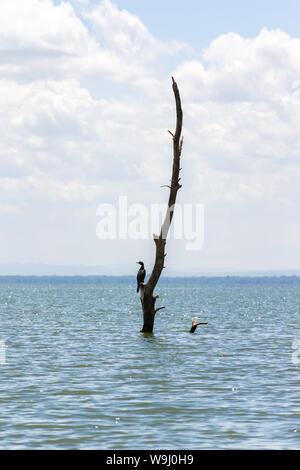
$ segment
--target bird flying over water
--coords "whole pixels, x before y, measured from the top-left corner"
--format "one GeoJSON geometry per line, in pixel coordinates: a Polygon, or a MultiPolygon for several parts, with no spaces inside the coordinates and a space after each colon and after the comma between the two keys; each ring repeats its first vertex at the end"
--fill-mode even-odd
{"type": "Polygon", "coordinates": [[[140,284],[141,283],[144,281],[146,275],[146,271],[144,267],[144,263],[141,261],[140,261],[136,263],[139,264],[140,264],[140,269],[138,270],[137,277],[137,292],[139,292],[140,284]]]}
{"type": "Polygon", "coordinates": [[[195,318],[193,316],[192,321],[192,326],[190,330],[190,333],[194,333],[194,332],[196,329],[198,325],[200,325],[209,324],[205,322],[196,322],[195,318]]]}

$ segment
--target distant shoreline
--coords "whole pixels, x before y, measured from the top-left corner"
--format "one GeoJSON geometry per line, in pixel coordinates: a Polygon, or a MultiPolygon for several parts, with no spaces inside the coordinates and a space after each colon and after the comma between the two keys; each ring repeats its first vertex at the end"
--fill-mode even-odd
{"type": "MultiPolygon", "coordinates": [[[[117,276],[109,275],[0,275],[0,284],[89,284],[110,285],[135,284],[137,278],[132,275],[117,276]]],[[[167,285],[194,285],[221,284],[223,285],[242,284],[300,284],[300,276],[294,275],[259,275],[254,276],[240,275],[232,275],[206,276],[188,276],[161,277],[160,284],[167,285]]]]}

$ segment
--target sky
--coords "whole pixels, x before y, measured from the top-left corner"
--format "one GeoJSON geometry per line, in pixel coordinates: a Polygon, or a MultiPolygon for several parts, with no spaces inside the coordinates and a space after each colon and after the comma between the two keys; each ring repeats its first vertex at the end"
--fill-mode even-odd
{"type": "Polygon", "coordinates": [[[201,248],[189,250],[185,239],[170,239],[167,243],[166,272],[194,273],[212,270],[244,271],[300,269],[299,163],[300,151],[300,35],[299,31],[300,3],[296,1],[208,1],[68,0],[0,0],[0,103],[1,123],[0,156],[0,264],[19,263],[102,266],[109,273],[135,273],[137,261],[142,259],[150,269],[156,251],[151,235],[145,239],[126,238],[106,239],[99,238],[99,224],[105,203],[119,211],[120,197],[127,198],[131,221],[137,204],[147,208],[167,201],[168,189],[164,187],[170,181],[172,158],[172,140],[168,130],[175,130],[175,106],[171,80],[174,75],[180,91],[184,116],[181,187],[178,196],[178,206],[191,205],[202,209],[201,248]]]}

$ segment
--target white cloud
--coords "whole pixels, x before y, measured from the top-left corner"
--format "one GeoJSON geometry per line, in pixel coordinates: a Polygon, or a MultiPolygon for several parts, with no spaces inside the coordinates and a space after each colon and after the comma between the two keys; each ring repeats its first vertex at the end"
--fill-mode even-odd
{"type": "Polygon", "coordinates": [[[34,59],[39,60],[43,60],[43,56],[48,53],[49,57],[57,55],[74,55],[83,54],[91,45],[91,40],[87,29],[76,15],[71,5],[67,1],[55,6],[51,0],[26,0],[24,3],[17,0],[12,0],[9,2],[1,2],[0,9],[1,36],[0,39],[0,49],[3,55],[11,53],[11,58],[15,53],[15,59],[22,60],[22,55],[16,53],[21,52],[25,55],[24,59],[27,59],[26,53],[34,59]]]}
{"type": "MultiPolygon", "coordinates": [[[[82,200],[89,201],[104,197],[103,184],[105,184],[107,198],[115,190],[113,182],[119,182],[119,192],[121,187],[128,192],[127,181],[134,181],[138,178],[157,182],[161,176],[161,153],[152,154],[154,141],[161,150],[162,136],[153,125],[153,116],[145,112],[143,103],[124,102],[102,99],[96,101],[84,87],[76,80],[52,81],[36,81],[26,85],[6,80],[0,83],[0,99],[2,103],[0,114],[5,126],[0,147],[0,188],[15,201],[18,194],[20,204],[24,203],[23,196],[30,199],[30,203],[36,197],[51,201],[67,200],[72,201],[82,200]]],[[[160,121],[159,106],[153,107],[153,114],[160,121]]],[[[162,146],[166,156],[168,138],[162,146]]]]}
{"type": "Polygon", "coordinates": [[[139,67],[136,63],[136,70],[130,71],[128,65],[119,57],[107,49],[102,48],[91,35],[87,28],[76,14],[71,4],[67,2],[55,5],[49,0],[27,0],[23,2],[13,0],[9,2],[2,2],[0,6],[0,25],[1,29],[0,44],[1,63],[0,70],[2,77],[30,80],[35,80],[41,78],[55,78],[53,79],[92,77],[96,75],[100,78],[107,77],[128,77],[138,73],[139,67]]]}
{"type": "Polygon", "coordinates": [[[83,16],[88,24],[94,24],[93,33],[77,14],[71,3],[65,2],[56,5],[50,0],[27,0],[23,2],[15,0],[9,2],[2,2],[0,6],[0,56],[1,60],[0,71],[3,78],[14,78],[19,80],[54,79],[111,79],[118,81],[141,79],[146,75],[146,70],[152,74],[149,64],[156,60],[159,55],[167,56],[175,54],[181,51],[191,53],[192,49],[186,45],[175,41],[165,43],[154,38],[138,18],[124,10],[120,11],[109,0],[103,0],[95,10],[83,12],[83,16]]]}
{"type": "Polygon", "coordinates": [[[79,205],[89,208],[113,200],[120,194],[129,194],[133,201],[162,202],[167,192],[158,186],[168,183],[170,176],[171,139],[166,131],[175,125],[174,103],[170,80],[172,60],[176,63],[173,72],[181,92],[184,114],[183,187],[178,198],[205,203],[209,235],[206,239],[208,253],[218,249],[216,235],[211,229],[220,223],[227,238],[220,245],[220,250],[226,250],[231,230],[238,230],[247,223],[248,212],[269,210],[272,203],[279,208],[278,222],[274,216],[268,230],[278,231],[278,240],[289,240],[290,246],[296,238],[297,221],[290,224],[293,236],[288,237],[288,227],[280,228],[281,211],[286,210],[296,219],[299,204],[300,104],[299,82],[300,78],[300,41],[279,30],[271,31],[264,29],[255,38],[247,38],[231,33],[216,38],[198,59],[187,60],[191,50],[182,43],[161,41],[153,36],[139,18],[105,0],[93,9],[85,2],[65,2],[55,5],[49,0],[12,0],[0,4],[0,117],[2,124],[2,136],[0,144],[0,167],[1,213],[11,216],[14,212],[40,206],[51,207],[56,204],[79,205]],[[75,4],[80,4],[81,17],[77,12],[75,4]],[[103,80],[107,80],[109,91],[104,87],[103,80]]]}
{"type": "Polygon", "coordinates": [[[19,208],[16,206],[12,204],[0,204],[0,214],[17,214],[19,212],[19,208]]]}
{"type": "MultiPolygon", "coordinates": [[[[294,59],[300,54],[300,40],[291,38],[280,30],[272,31],[262,30],[256,38],[246,39],[232,33],[220,36],[204,51],[202,62],[198,61],[186,62],[178,66],[175,74],[181,85],[186,103],[186,122],[191,138],[195,137],[199,140],[200,154],[207,163],[208,167],[219,173],[223,180],[231,175],[235,198],[229,197],[237,201],[245,196],[245,181],[254,189],[248,193],[248,197],[264,196],[271,191],[279,197],[282,174],[299,166],[300,136],[300,100],[295,83],[300,75],[300,62],[294,59]]],[[[198,152],[195,145],[195,160],[198,152]]]]}
{"type": "Polygon", "coordinates": [[[189,95],[192,99],[204,100],[208,99],[220,101],[239,102],[243,101],[252,102],[257,101],[278,103],[283,93],[290,93],[294,80],[300,79],[300,66],[297,58],[300,48],[300,40],[292,38],[280,30],[269,31],[264,29],[254,38],[243,38],[237,34],[231,33],[222,35],[212,42],[208,48],[204,50],[202,62],[196,61],[181,64],[178,68],[179,75],[188,86],[189,95]]]}
{"type": "Polygon", "coordinates": [[[159,40],[152,36],[140,19],[126,10],[119,10],[113,3],[108,0],[104,0],[91,12],[85,15],[93,22],[96,34],[98,32],[108,48],[115,51],[126,60],[140,61],[143,63],[151,62],[161,55],[172,55],[182,51],[192,52],[192,48],[186,44],[175,41],[164,42],[159,40]]]}

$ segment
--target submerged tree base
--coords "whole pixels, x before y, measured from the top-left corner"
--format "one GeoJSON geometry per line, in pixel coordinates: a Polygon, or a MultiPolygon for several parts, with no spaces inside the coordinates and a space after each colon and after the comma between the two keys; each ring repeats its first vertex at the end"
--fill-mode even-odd
{"type": "Polygon", "coordinates": [[[155,316],[158,311],[165,308],[164,306],[159,307],[155,309],[155,304],[156,300],[160,296],[153,296],[151,291],[148,292],[147,285],[141,285],[141,296],[140,296],[143,312],[143,317],[144,321],[143,326],[140,332],[147,333],[152,333],[153,331],[155,316]]]}

